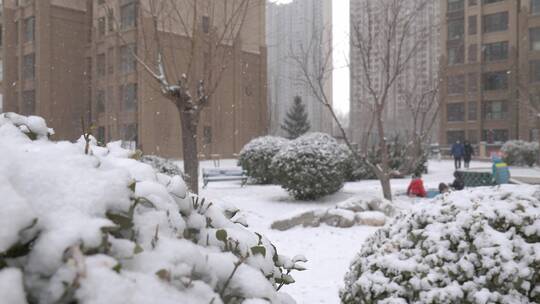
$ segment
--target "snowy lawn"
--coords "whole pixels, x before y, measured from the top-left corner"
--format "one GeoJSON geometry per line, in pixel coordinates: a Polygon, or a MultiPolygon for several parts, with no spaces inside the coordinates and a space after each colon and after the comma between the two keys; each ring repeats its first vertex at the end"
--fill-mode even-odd
{"type": "MultiPolygon", "coordinates": [[[[323,303],[328,304],[339,303],[338,290],[343,284],[343,279],[352,259],[360,249],[361,245],[369,235],[378,229],[373,227],[355,227],[346,229],[323,226],[316,228],[296,228],[283,232],[270,229],[271,223],[276,220],[286,218],[308,210],[331,207],[353,196],[377,194],[381,194],[381,187],[377,180],[348,183],[339,192],[315,202],[301,202],[293,200],[281,187],[272,185],[265,186],[251,185],[241,188],[239,182],[220,182],[210,183],[206,189],[202,189],[201,195],[217,203],[233,205],[239,208],[245,212],[250,229],[263,233],[275,244],[280,252],[287,255],[304,254],[310,260],[307,264],[308,270],[295,275],[296,283],[289,287],[285,287],[285,291],[295,298],[299,304],[323,303]]],[[[429,165],[429,173],[423,177],[426,188],[437,188],[440,182],[450,183],[453,179],[453,161],[431,161],[429,165]]],[[[395,204],[402,208],[407,208],[413,204],[426,203],[424,199],[412,199],[399,194],[395,199],[395,204]]],[[[392,184],[394,193],[404,193],[411,179],[393,179],[392,184]]],[[[236,160],[222,160],[220,167],[236,167],[236,160]]],[[[477,168],[489,167],[490,163],[478,162],[473,162],[470,167],[477,168]]],[[[210,161],[201,163],[201,167],[214,167],[213,163],[210,161]]]]}

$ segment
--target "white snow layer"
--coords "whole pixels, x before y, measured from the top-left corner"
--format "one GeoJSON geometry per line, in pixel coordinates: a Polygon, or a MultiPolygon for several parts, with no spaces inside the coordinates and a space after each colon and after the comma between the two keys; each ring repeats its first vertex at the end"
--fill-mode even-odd
{"type": "Polygon", "coordinates": [[[129,158],[134,154],[115,143],[99,148],[92,139],[90,156],[84,153],[85,142],[81,139],[77,143],[48,141],[48,137],[53,133],[41,117],[26,117],[10,113],[0,115],[0,298],[8,303],[26,303],[26,299],[43,303],[69,302],[75,300],[81,303],[104,304],[119,303],[227,303],[295,303],[290,296],[278,291],[280,285],[294,282],[288,273],[303,266],[277,254],[275,247],[265,238],[232,221],[234,215],[205,200],[187,193],[185,184],[179,176],[172,177],[156,173],[150,166],[129,158]]]}

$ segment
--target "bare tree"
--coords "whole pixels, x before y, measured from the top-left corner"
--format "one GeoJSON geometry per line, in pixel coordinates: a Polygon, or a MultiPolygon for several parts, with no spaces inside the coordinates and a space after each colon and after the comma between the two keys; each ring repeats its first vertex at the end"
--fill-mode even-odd
{"type": "Polygon", "coordinates": [[[439,115],[440,106],[439,89],[440,82],[437,76],[433,81],[431,85],[425,86],[421,84],[419,78],[415,78],[412,87],[403,89],[400,95],[403,96],[410,120],[407,137],[406,154],[407,158],[403,163],[400,172],[411,172],[417,168],[423,160],[424,146],[428,143],[434,126],[439,115]]]}
{"type": "MultiPolygon", "coordinates": [[[[140,3],[139,16],[142,24],[138,35],[142,36],[143,52],[132,53],[138,63],[154,81],[162,95],[176,107],[181,122],[182,150],[184,165],[184,171],[187,175],[189,187],[194,193],[198,193],[198,174],[199,168],[197,135],[201,113],[216,93],[241,41],[241,33],[245,26],[249,11],[262,4],[262,0],[147,0],[140,3]]],[[[117,21],[117,29],[121,28],[117,21]]],[[[119,37],[123,37],[119,31],[119,37]]]]}
{"type": "Polygon", "coordinates": [[[382,0],[378,1],[360,0],[362,9],[366,12],[365,17],[351,26],[351,49],[359,57],[361,85],[367,93],[367,99],[353,101],[363,104],[370,112],[372,119],[368,126],[368,133],[373,128],[376,133],[381,159],[380,164],[370,165],[380,181],[385,198],[391,199],[392,195],[390,182],[391,174],[390,161],[385,129],[385,112],[398,78],[407,70],[411,61],[428,36],[429,28],[419,26],[417,19],[425,7],[427,0],[413,0],[409,1],[395,0],[382,0]]]}

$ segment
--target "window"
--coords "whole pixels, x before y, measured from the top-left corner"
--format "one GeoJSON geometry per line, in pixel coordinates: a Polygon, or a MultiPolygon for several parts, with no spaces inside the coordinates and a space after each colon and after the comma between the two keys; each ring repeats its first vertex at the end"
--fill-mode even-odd
{"type": "Polygon", "coordinates": [[[530,132],[530,141],[534,142],[538,142],[540,139],[540,129],[531,129],[530,132]]]}
{"type": "Polygon", "coordinates": [[[473,6],[477,5],[477,0],[469,0],[468,3],[469,6],[473,6]]]}
{"type": "Polygon", "coordinates": [[[101,77],[105,76],[106,70],[106,58],[105,54],[99,54],[97,57],[97,72],[99,77],[101,77]]]}
{"type": "Polygon", "coordinates": [[[22,114],[25,115],[34,115],[36,110],[35,97],[35,91],[31,90],[33,91],[24,91],[22,95],[22,114]]]}
{"type": "Polygon", "coordinates": [[[104,113],[105,111],[105,101],[106,103],[105,96],[105,91],[103,90],[98,90],[97,93],[97,103],[96,107],[97,113],[104,113]]]}
{"type": "Polygon", "coordinates": [[[109,12],[108,10],[107,16],[108,30],[109,32],[113,32],[114,30],[114,21],[115,23],[114,17],[114,13],[111,9],[109,12]]]}
{"type": "Polygon", "coordinates": [[[97,138],[98,142],[104,144],[105,142],[105,128],[104,126],[100,126],[98,127],[97,138]]]}
{"type": "Polygon", "coordinates": [[[130,84],[120,86],[120,95],[122,103],[122,109],[126,111],[137,110],[137,84],[130,83],[130,84]]]}
{"type": "Polygon", "coordinates": [[[483,0],[483,4],[490,4],[505,1],[503,0],[483,0]]]}
{"type": "Polygon", "coordinates": [[[35,54],[28,54],[30,55],[25,55],[23,58],[23,79],[28,80],[36,79],[35,78],[35,54]]]}
{"type": "Polygon", "coordinates": [[[486,101],[485,103],[484,101],[483,118],[486,120],[504,120],[508,118],[508,102],[504,101],[486,101]]]}
{"type": "Polygon", "coordinates": [[[529,31],[530,51],[531,50],[537,51],[540,50],[540,27],[536,27],[538,28],[530,28],[529,31]]]}
{"type": "Polygon", "coordinates": [[[459,46],[457,47],[449,47],[448,50],[448,64],[450,65],[463,64],[464,62],[464,48],[463,46],[459,46]]]}
{"type": "Polygon", "coordinates": [[[105,17],[101,17],[99,18],[98,19],[98,36],[102,37],[103,36],[105,35],[106,26],[106,22],[105,17]]]}
{"type": "Polygon", "coordinates": [[[3,62],[4,61],[0,60],[0,81],[4,80],[3,79],[3,62]]]}
{"type": "Polygon", "coordinates": [[[209,33],[210,29],[210,18],[207,16],[203,16],[202,19],[202,28],[204,33],[209,33]]]}
{"type": "Polygon", "coordinates": [[[535,61],[530,61],[529,66],[530,71],[529,74],[529,79],[531,83],[538,82],[540,82],[540,60],[533,60],[535,61]]]}
{"type": "Polygon", "coordinates": [[[98,4],[100,5],[105,3],[105,0],[98,0],[98,4]]]}
{"type": "Polygon", "coordinates": [[[448,0],[448,12],[452,12],[464,10],[464,0],[448,0]]]}
{"type": "Polygon", "coordinates": [[[121,29],[128,29],[136,26],[137,24],[137,7],[136,2],[131,2],[120,7],[120,19],[121,29]]]}
{"type": "Polygon", "coordinates": [[[499,143],[505,142],[509,140],[509,134],[508,130],[500,129],[496,129],[494,130],[483,130],[482,135],[482,136],[483,141],[490,143],[501,142],[499,143]]]}
{"type": "Polygon", "coordinates": [[[447,143],[450,145],[456,142],[457,141],[464,142],[465,138],[465,131],[447,131],[446,136],[447,134],[447,143]]]}
{"type": "Polygon", "coordinates": [[[467,112],[468,110],[467,117],[468,121],[476,121],[477,119],[477,105],[476,101],[470,101],[469,103],[468,101],[467,112]]]}
{"type": "Polygon", "coordinates": [[[483,77],[484,85],[484,90],[503,90],[508,88],[508,76],[507,71],[500,71],[496,72],[492,72],[484,73],[483,77]]]}
{"type": "Polygon", "coordinates": [[[450,122],[458,122],[465,121],[465,104],[463,103],[449,103],[451,104],[447,104],[447,121],[450,122]]]}
{"type": "Polygon", "coordinates": [[[138,136],[138,125],[135,123],[131,123],[123,126],[122,131],[122,146],[127,149],[131,149],[134,150],[137,148],[138,136]]]}
{"type": "Polygon", "coordinates": [[[120,49],[120,66],[119,68],[121,73],[124,74],[130,73],[136,70],[136,59],[134,55],[135,53],[136,55],[136,45],[134,44],[129,44],[122,46],[120,49]]]}
{"type": "Polygon", "coordinates": [[[14,30],[15,38],[15,45],[18,45],[19,41],[19,23],[17,20],[15,23],[15,32],[14,30]]]}
{"type": "Polygon", "coordinates": [[[212,130],[211,126],[204,126],[203,133],[203,140],[204,144],[211,144],[212,142],[212,130]]]}
{"type": "Polygon", "coordinates": [[[468,130],[467,133],[467,137],[468,141],[472,144],[477,144],[478,142],[478,134],[477,130],[468,130]]]}
{"type": "Polygon", "coordinates": [[[477,55],[478,51],[477,44],[470,44],[468,48],[468,61],[469,63],[473,63],[477,61],[477,55]]]}
{"type": "Polygon", "coordinates": [[[476,73],[469,73],[468,76],[468,92],[471,93],[476,93],[478,90],[478,78],[476,73]]]}
{"type": "Polygon", "coordinates": [[[506,41],[502,41],[504,42],[500,42],[485,44],[483,46],[483,52],[484,60],[489,62],[490,61],[506,60],[508,57],[508,42],[506,41]]]}
{"type": "Polygon", "coordinates": [[[475,15],[468,17],[468,33],[469,35],[473,35],[477,34],[477,16],[475,15]]]}
{"type": "Polygon", "coordinates": [[[448,40],[455,40],[460,39],[463,37],[464,33],[464,19],[454,19],[456,20],[452,20],[448,21],[448,40]]]}
{"type": "Polygon", "coordinates": [[[448,76],[448,94],[451,95],[463,94],[465,91],[465,76],[463,75],[451,75],[453,76],[448,76]]]}
{"type": "Polygon", "coordinates": [[[540,0],[531,0],[531,14],[534,15],[539,15],[540,13],[540,0]]]}
{"type": "Polygon", "coordinates": [[[107,52],[107,60],[108,58],[107,65],[107,70],[108,74],[113,74],[114,72],[114,64],[115,66],[114,59],[114,48],[112,47],[110,47],[107,52]]]}
{"type": "Polygon", "coordinates": [[[508,28],[508,12],[500,12],[502,13],[498,13],[487,15],[486,14],[483,18],[483,32],[486,33],[501,31],[506,31],[508,28]]]}
{"type": "Polygon", "coordinates": [[[35,37],[35,17],[29,17],[24,20],[24,42],[30,42],[34,41],[35,37]]]}

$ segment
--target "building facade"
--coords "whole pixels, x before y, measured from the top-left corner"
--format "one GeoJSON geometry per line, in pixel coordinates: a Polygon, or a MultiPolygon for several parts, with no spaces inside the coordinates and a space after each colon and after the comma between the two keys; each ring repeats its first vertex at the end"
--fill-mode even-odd
{"type": "MultiPolygon", "coordinates": [[[[122,140],[125,145],[138,148],[147,154],[155,154],[167,157],[181,157],[181,130],[178,110],[172,103],[163,97],[156,82],[141,65],[137,57],[155,69],[157,55],[152,46],[156,40],[164,44],[166,69],[170,71],[184,71],[189,65],[198,67],[192,78],[201,77],[200,71],[209,59],[206,53],[194,57],[188,63],[184,59],[189,49],[185,46],[191,38],[164,26],[175,22],[160,18],[158,30],[154,30],[152,18],[147,14],[155,2],[144,0],[5,0],[3,24],[4,32],[5,110],[43,116],[55,130],[57,139],[75,140],[82,132],[81,119],[92,122],[95,127],[94,135],[103,142],[122,140]]],[[[222,157],[231,157],[241,149],[244,144],[253,138],[267,133],[266,73],[265,18],[264,0],[254,0],[247,13],[237,44],[230,51],[230,60],[223,64],[223,77],[210,101],[210,105],[201,114],[198,134],[201,157],[218,154],[222,157]]],[[[206,32],[213,21],[202,9],[193,26],[206,32]]],[[[205,0],[201,6],[208,8],[215,0],[205,0]]],[[[178,7],[190,4],[185,0],[177,0],[178,7]]],[[[218,20],[223,16],[212,15],[218,20]]]]}
{"type": "MultiPolygon", "coordinates": [[[[411,33],[410,38],[407,34],[403,43],[403,54],[409,54],[414,47],[416,49],[409,60],[407,65],[399,75],[390,89],[383,115],[385,131],[388,136],[396,135],[407,136],[414,132],[418,132],[412,118],[413,114],[410,105],[413,99],[427,98],[436,102],[433,97],[427,95],[436,94],[439,70],[440,48],[440,1],[410,0],[405,0],[398,4],[403,6],[401,11],[413,11],[417,10],[412,19],[411,33]]],[[[385,82],[383,70],[384,43],[371,43],[374,50],[369,59],[370,86],[365,76],[363,63],[367,56],[359,51],[355,39],[355,33],[360,30],[365,36],[369,32],[375,36],[380,35],[379,28],[384,26],[384,18],[387,12],[384,6],[368,0],[351,0],[350,32],[351,36],[350,61],[351,89],[350,94],[350,135],[353,141],[358,144],[373,142],[375,130],[370,130],[373,114],[371,107],[373,97],[370,91],[370,87],[379,91],[385,82]]],[[[429,137],[435,138],[437,134],[436,127],[421,131],[429,133],[429,137]]],[[[431,114],[436,111],[436,105],[425,109],[431,114]]],[[[399,40],[402,35],[399,28],[394,40],[399,40]]],[[[397,48],[400,42],[392,42],[392,48],[397,48]]]]}
{"type": "MultiPolygon", "coordinates": [[[[281,127],[287,113],[292,105],[295,96],[300,96],[305,104],[312,131],[332,133],[332,120],[326,108],[314,97],[312,88],[302,80],[304,76],[301,67],[290,56],[302,53],[301,49],[313,48],[311,52],[314,60],[323,60],[332,46],[332,0],[296,0],[285,4],[268,1],[266,13],[266,25],[268,56],[268,95],[270,111],[270,133],[277,135],[285,135],[281,127]]],[[[332,99],[332,78],[329,74],[326,78],[325,89],[326,96],[332,99]]],[[[313,73],[314,65],[312,61],[308,65],[309,73],[313,73]]]]}
{"type": "Polygon", "coordinates": [[[538,118],[529,101],[539,99],[540,65],[540,0],[534,0],[444,0],[441,8],[445,21],[441,36],[443,60],[441,77],[442,83],[441,93],[440,132],[439,136],[441,144],[450,144],[458,140],[468,140],[475,144],[481,141],[492,143],[502,143],[511,139],[538,140],[538,118]]]}

